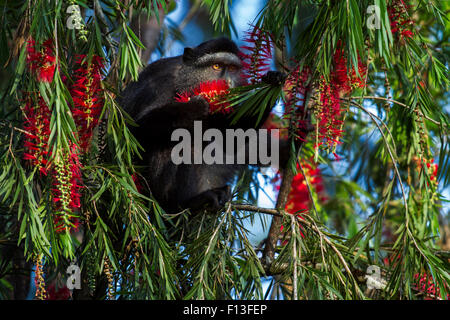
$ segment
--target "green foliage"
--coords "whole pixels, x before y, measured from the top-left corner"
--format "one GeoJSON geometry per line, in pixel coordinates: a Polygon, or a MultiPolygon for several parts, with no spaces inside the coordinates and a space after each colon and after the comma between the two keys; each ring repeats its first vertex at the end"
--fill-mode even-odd
{"type": "MultiPolygon", "coordinates": [[[[407,11],[413,21],[414,36],[404,38],[392,30],[388,8],[390,0],[268,1],[252,23],[272,36],[277,67],[288,74],[298,67],[308,67],[312,72],[310,86],[331,78],[336,48],[343,48],[348,70],[359,74],[360,63],[366,66],[365,87],[354,90],[350,96],[340,97],[347,110],[340,144],[335,151],[344,159],[338,163],[322,149],[318,155],[328,201],[322,201],[316,191],[308,186],[311,209],[296,215],[285,213],[284,208],[264,209],[255,207],[257,191],[263,188],[255,178],[257,170],[253,168],[236,183],[235,203],[228,203],[222,211],[214,215],[201,214],[194,217],[187,211],[174,215],[167,215],[153,198],[134,162],[142,148],[128,129],[134,123],[114,99],[128,82],[136,79],[143,66],[139,52],[144,46],[129,24],[134,14],[145,13],[160,20],[160,14],[174,9],[174,1],[58,0],[0,1],[0,299],[11,298],[10,274],[15,272],[8,249],[18,250],[31,269],[37,255],[42,255],[48,279],[65,274],[67,266],[74,260],[81,267],[83,290],[73,298],[176,299],[258,299],[273,298],[296,299],[417,299],[427,295],[417,287],[417,275],[427,274],[440,292],[438,298],[447,299],[450,280],[448,253],[440,247],[443,223],[448,217],[448,201],[441,193],[448,188],[450,177],[450,146],[448,136],[449,38],[448,3],[416,0],[407,11]],[[82,231],[72,234],[69,229],[56,233],[51,173],[44,175],[23,160],[26,136],[24,129],[26,92],[33,92],[43,98],[50,110],[49,160],[54,161],[80,139],[72,110],[74,103],[70,91],[70,78],[76,54],[85,54],[89,62],[95,55],[105,59],[102,82],[104,104],[90,151],[81,156],[83,186],[81,190],[82,204],[77,216],[82,222],[82,231]],[[38,81],[28,67],[26,44],[30,37],[38,44],[53,38],[57,64],[52,82],[38,81]],[[265,256],[264,245],[250,241],[250,228],[264,214],[282,219],[283,231],[272,262],[265,256]],[[379,266],[387,283],[383,289],[370,291],[364,276],[368,266],[379,266]],[[67,7],[70,3],[80,5],[84,17],[81,29],[67,29],[67,7]],[[380,10],[380,28],[368,28],[368,6],[375,4],[380,10]],[[420,159],[435,159],[438,169],[436,176],[420,159]],[[263,283],[269,283],[269,290],[263,290],[263,283]]],[[[232,119],[251,114],[262,116],[266,103],[286,102],[282,86],[256,84],[232,90],[229,101],[237,110],[232,119]]],[[[214,33],[229,36],[237,34],[230,8],[238,1],[210,0],[192,4],[196,10],[207,10],[214,33]]],[[[315,138],[312,132],[302,148],[292,150],[294,164],[315,156],[315,138]]],[[[317,98],[309,91],[307,102],[317,103],[317,98]]]]}

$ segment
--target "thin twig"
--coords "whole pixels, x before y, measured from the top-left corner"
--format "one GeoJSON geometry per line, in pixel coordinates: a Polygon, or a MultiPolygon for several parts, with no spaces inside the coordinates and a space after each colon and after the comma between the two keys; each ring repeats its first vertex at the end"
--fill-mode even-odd
{"type": "Polygon", "coordinates": [[[12,144],[13,140],[14,130],[11,130],[10,139],[8,149],[14,161],[14,163],[16,163],[16,159],[14,153],[12,149],[12,144]]]}
{"type": "MultiPolygon", "coordinates": [[[[407,199],[403,184],[398,168],[396,161],[396,156],[395,158],[393,154],[386,137],[382,129],[371,112],[370,112],[361,105],[354,102],[351,103],[356,106],[368,114],[377,127],[382,136],[384,141],[385,141],[388,153],[392,161],[392,163],[394,167],[394,171],[399,181],[405,208],[406,216],[407,218],[408,208],[407,199]]],[[[408,224],[408,217],[406,223],[408,224]]]]}
{"type": "Polygon", "coordinates": [[[249,211],[259,213],[269,214],[270,215],[279,217],[283,217],[283,215],[280,211],[276,209],[264,208],[251,205],[241,204],[237,204],[233,203],[232,205],[234,209],[245,211],[249,211]]]}
{"type": "MultiPolygon", "coordinates": [[[[394,151],[395,150],[397,150],[396,144],[392,134],[389,128],[386,124],[381,118],[367,110],[365,111],[371,114],[371,115],[381,123],[388,133],[388,134],[392,141],[394,151]]],[[[352,105],[359,108],[361,105],[355,102],[351,101],[350,102],[352,105]]]]}
{"type": "MultiPolygon", "coordinates": [[[[398,105],[406,108],[412,110],[413,108],[407,105],[396,100],[391,99],[383,97],[373,96],[358,96],[360,97],[342,98],[342,100],[343,100],[362,99],[368,99],[381,100],[391,102],[398,105]]],[[[435,120],[425,115],[419,110],[420,113],[424,118],[437,125],[448,127],[448,125],[435,120]]]]}
{"type": "Polygon", "coordinates": [[[293,295],[292,300],[298,300],[298,287],[297,281],[298,283],[297,264],[298,264],[297,257],[298,253],[297,252],[297,245],[296,224],[296,219],[295,215],[292,215],[291,219],[291,223],[293,240],[293,256],[294,260],[293,273],[293,295]]]}
{"type": "Polygon", "coordinates": [[[394,171],[399,181],[405,208],[405,224],[406,230],[408,234],[412,240],[414,244],[417,249],[425,259],[428,262],[428,257],[423,253],[416,241],[416,240],[409,227],[409,221],[408,206],[407,202],[406,195],[399,171],[397,165],[396,160],[395,160],[385,135],[380,126],[375,119],[372,113],[365,109],[362,105],[352,102],[352,104],[356,106],[368,114],[377,127],[381,134],[386,144],[387,149],[393,165],[394,167],[394,171]]]}

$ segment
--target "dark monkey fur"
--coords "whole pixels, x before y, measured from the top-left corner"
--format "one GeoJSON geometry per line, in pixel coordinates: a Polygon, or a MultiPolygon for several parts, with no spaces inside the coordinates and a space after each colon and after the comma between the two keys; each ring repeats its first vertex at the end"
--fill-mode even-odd
{"type": "MultiPolygon", "coordinates": [[[[241,73],[242,66],[238,54],[239,50],[234,42],[223,37],[205,42],[194,48],[185,48],[183,55],[159,60],[149,65],[140,75],[138,81],[130,84],[123,92],[119,101],[122,106],[133,118],[139,126],[130,128],[145,150],[142,163],[146,168],[144,175],[148,181],[152,194],[166,212],[173,213],[188,208],[195,210],[208,205],[214,209],[219,209],[230,197],[229,184],[240,170],[238,165],[227,165],[187,164],[175,165],[171,160],[171,151],[176,142],[171,142],[171,134],[177,127],[192,130],[194,121],[201,120],[203,131],[212,128],[220,129],[224,134],[226,128],[241,129],[256,128],[257,117],[241,118],[235,125],[231,126],[229,116],[219,113],[209,114],[209,104],[201,97],[194,97],[188,102],[183,103],[174,101],[177,94],[188,91],[203,82],[221,79],[225,79],[232,88],[243,84],[241,73]]],[[[277,72],[270,72],[263,78],[266,82],[276,84],[284,80],[283,75],[277,72]]],[[[273,106],[267,106],[260,124],[264,123],[273,106]]]]}

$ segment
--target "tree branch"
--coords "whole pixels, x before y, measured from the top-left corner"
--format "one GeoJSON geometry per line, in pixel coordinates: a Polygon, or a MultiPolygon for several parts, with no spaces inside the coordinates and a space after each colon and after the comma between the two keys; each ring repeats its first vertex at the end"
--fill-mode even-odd
{"type": "MultiPolygon", "coordinates": [[[[348,101],[360,99],[380,100],[391,102],[398,105],[406,108],[412,110],[412,107],[409,106],[396,100],[391,99],[383,97],[373,96],[361,96],[359,97],[341,98],[341,100],[348,101]]],[[[448,127],[449,126],[444,123],[442,123],[431,118],[425,115],[420,111],[419,111],[421,115],[422,116],[434,124],[439,125],[444,127],[448,127]]]]}
{"type": "MultiPolygon", "coordinates": [[[[269,265],[273,262],[275,253],[275,248],[279,237],[281,225],[281,217],[277,216],[274,216],[270,227],[268,236],[266,239],[263,254],[263,259],[265,264],[269,265]]],[[[290,192],[292,183],[295,173],[289,165],[290,161],[288,161],[285,168],[281,168],[280,171],[282,176],[282,180],[275,208],[276,208],[278,212],[282,210],[283,212],[286,205],[288,196],[290,192]]],[[[316,88],[314,86],[311,90],[306,90],[305,95],[305,100],[308,101],[305,107],[305,111],[302,118],[309,119],[309,110],[312,110],[312,104],[316,102],[314,98],[317,92],[316,88]],[[310,95],[306,100],[309,91],[310,95]]],[[[292,117],[289,124],[291,132],[296,126],[296,120],[292,117]]],[[[299,146],[297,152],[295,161],[297,161],[303,146],[296,141],[296,145],[299,146]]]]}

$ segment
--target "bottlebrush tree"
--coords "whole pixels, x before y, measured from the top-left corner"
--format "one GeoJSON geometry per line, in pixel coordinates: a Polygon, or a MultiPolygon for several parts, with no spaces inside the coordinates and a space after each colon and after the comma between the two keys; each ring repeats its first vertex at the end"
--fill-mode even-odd
{"type": "Polygon", "coordinates": [[[5,299],[118,299],[448,299],[449,289],[448,187],[450,178],[448,42],[450,28],[445,14],[450,8],[445,1],[403,0],[362,0],[261,1],[262,8],[239,40],[228,0],[184,1],[190,8],[178,26],[164,16],[178,4],[174,1],[60,0],[1,1],[0,32],[0,298],[5,299]],[[262,115],[268,102],[277,105],[276,111],[264,125],[290,145],[290,161],[263,185],[259,168],[251,168],[235,181],[233,200],[216,214],[190,216],[189,211],[167,215],[153,198],[139,166],[133,165],[142,149],[129,130],[132,120],[116,102],[116,98],[129,81],[135,80],[147,61],[143,61],[146,40],[140,27],[155,27],[161,35],[157,52],[164,57],[189,22],[201,24],[206,33],[232,36],[240,45],[243,74],[248,84],[234,89],[220,81],[205,83],[189,92],[180,92],[173,100],[187,101],[193,96],[202,95],[211,106],[210,112],[228,113],[233,121],[247,114],[262,115]],[[260,81],[270,69],[282,71],[287,79],[277,87],[260,81]],[[80,267],[81,288],[67,288],[68,266],[80,267]],[[259,207],[257,193],[264,189],[275,193],[274,207],[259,207]],[[260,223],[265,231],[261,242],[250,240],[250,228],[260,223]],[[198,14],[208,14],[211,22],[191,21],[198,14]]]}

